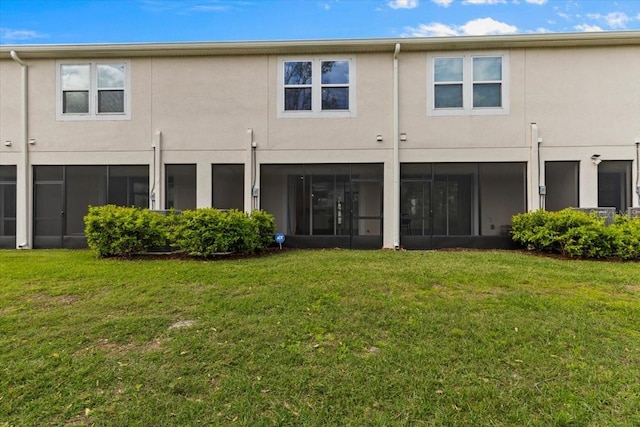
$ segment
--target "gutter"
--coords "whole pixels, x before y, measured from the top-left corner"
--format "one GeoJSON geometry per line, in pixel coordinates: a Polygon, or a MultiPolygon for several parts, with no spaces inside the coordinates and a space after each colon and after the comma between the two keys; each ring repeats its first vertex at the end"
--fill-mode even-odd
{"type": "Polygon", "coordinates": [[[394,249],[400,249],[400,172],[399,149],[399,84],[398,61],[398,57],[401,47],[400,43],[396,43],[395,47],[393,63],[393,119],[394,123],[393,142],[393,223],[394,249]]]}
{"type": "MultiPolygon", "coordinates": [[[[16,51],[10,50],[10,57],[22,67],[21,79],[22,91],[22,100],[21,98],[22,107],[21,111],[23,152],[22,166],[19,171],[18,175],[24,186],[23,202],[25,211],[22,217],[25,221],[24,225],[22,230],[18,227],[17,231],[23,231],[22,235],[23,239],[22,243],[17,245],[17,249],[26,249],[30,248],[30,228],[28,218],[30,218],[30,179],[29,162],[28,123],[28,68],[26,63],[19,58],[16,51]]],[[[17,240],[19,236],[17,234],[16,239],[17,240]]]]}
{"type": "Polygon", "coordinates": [[[24,58],[93,58],[97,56],[105,58],[136,57],[168,57],[230,55],[286,55],[309,54],[385,52],[391,52],[397,44],[403,43],[403,51],[465,50],[526,48],[590,47],[603,46],[640,46],[640,30],[594,33],[560,33],[440,37],[347,39],[253,41],[144,43],[87,44],[31,45],[0,46],[0,59],[5,58],[10,50],[19,48],[24,58]]]}

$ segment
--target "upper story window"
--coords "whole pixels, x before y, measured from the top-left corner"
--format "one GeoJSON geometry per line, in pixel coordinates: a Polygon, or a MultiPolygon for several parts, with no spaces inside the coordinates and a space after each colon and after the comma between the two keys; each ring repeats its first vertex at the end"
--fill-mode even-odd
{"type": "Polygon", "coordinates": [[[355,115],[355,61],[350,58],[309,58],[307,59],[286,59],[279,61],[278,112],[278,117],[351,117],[355,115]]]}
{"type": "Polygon", "coordinates": [[[130,112],[129,63],[125,61],[114,61],[112,62],[89,62],[83,63],[59,62],[57,69],[57,120],[130,120],[130,112]]]}
{"type": "Polygon", "coordinates": [[[428,114],[434,116],[447,115],[509,114],[508,55],[502,54],[432,56],[428,59],[431,65],[429,75],[428,114]]]}

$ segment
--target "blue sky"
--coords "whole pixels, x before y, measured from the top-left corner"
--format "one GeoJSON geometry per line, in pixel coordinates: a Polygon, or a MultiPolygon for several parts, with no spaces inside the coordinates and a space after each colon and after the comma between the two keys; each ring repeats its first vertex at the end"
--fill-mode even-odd
{"type": "Polygon", "coordinates": [[[219,41],[337,39],[350,38],[381,38],[560,32],[640,30],[640,0],[362,0],[91,0],[0,0],[0,44],[48,44],[219,41]]]}

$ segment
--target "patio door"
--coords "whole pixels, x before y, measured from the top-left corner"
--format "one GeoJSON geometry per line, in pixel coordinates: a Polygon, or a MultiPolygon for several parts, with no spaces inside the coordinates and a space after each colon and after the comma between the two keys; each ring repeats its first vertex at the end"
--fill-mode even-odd
{"type": "Polygon", "coordinates": [[[64,191],[63,166],[41,166],[34,168],[34,248],[62,248],[63,243],[64,225],[64,191]]]}
{"type": "Polygon", "coordinates": [[[349,194],[349,177],[342,175],[313,175],[308,178],[311,182],[311,214],[310,218],[311,230],[311,235],[349,235],[349,221],[347,217],[349,214],[347,195],[349,194]]]}
{"type": "Polygon", "coordinates": [[[415,179],[417,180],[403,180],[401,183],[401,236],[427,236],[431,238],[433,234],[433,212],[431,206],[432,180],[415,179]]]}

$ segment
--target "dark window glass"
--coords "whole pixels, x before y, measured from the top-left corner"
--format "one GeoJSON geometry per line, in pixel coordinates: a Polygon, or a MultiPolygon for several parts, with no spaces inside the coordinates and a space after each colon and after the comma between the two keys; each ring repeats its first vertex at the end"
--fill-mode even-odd
{"type": "Polygon", "coordinates": [[[285,110],[290,111],[295,111],[299,110],[303,111],[307,110],[307,111],[311,110],[312,106],[312,92],[311,88],[285,88],[285,110]]]}
{"type": "Polygon", "coordinates": [[[434,90],[435,92],[435,108],[462,108],[463,104],[463,88],[462,84],[454,84],[440,85],[440,84],[435,86],[434,90]]]}
{"type": "Polygon", "coordinates": [[[546,186],[545,209],[551,211],[555,211],[570,207],[579,207],[579,162],[575,161],[549,161],[545,163],[545,180],[546,186]]]}
{"type": "Polygon", "coordinates": [[[326,84],[338,84],[340,85],[345,84],[349,85],[349,61],[323,61],[321,64],[322,73],[322,77],[321,81],[323,85],[326,84]]]}
{"type": "Polygon", "coordinates": [[[501,92],[501,83],[482,83],[482,84],[473,84],[473,104],[474,108],[491,107],[499,107],[502,105],[501,92]]]}
{"type": "Polygon", "coordinates": [[[78,114],[85,114],[89,112],[89,91],[63,91],[63,113],[78,114]]]}
{"type": "Polygon", "coordinates": [[[149,208],[149,174],[147,166],[113,166],[109,167],[108,196],[108,203],[123,206],[132,206],[142,208],[149,208]]]}
{"type": "Polygon", "coordinates": [[[632,161],[602,161],[598,166],[598,207],[615,207],[618,212],[625,212],[631,205],[631,171],[632,161]]]}
{"type": "Polygon", "coordinates": [[[330,88],[322,88],[322,110],[347,110],[349,107],[349,88],[338,88],[332,87],[330,88]]]}
{"type": "Polygon", "coordinates": [[[124,90],[102,90],[98,92],[98,113],[124,113],[124,90]]]}
{"type": "Polygon", "coordinates": [[[244,210],[244,164],[212,164],[213,194],[212,200],[213,202],[213,207],[220,209],[233,209],[244,210]]]}
{"type": "Polygon", "coordinates": [[[166,165],[166,195],[165,208],[183,210],[192,209],[196,208],[196,164],[186,164],[184,165],[166,165]]]}
{"type": "Polygon", "coordinates": [[[10,165],[0,165],[0,182],[6,181],[11,182],[16,182],[17,170],[16,166],[10,165]]]}
{"type": "Polygon", "coordinates": [[[312,85],[312,62],[284,62],[284,85],[312,85]]]}

